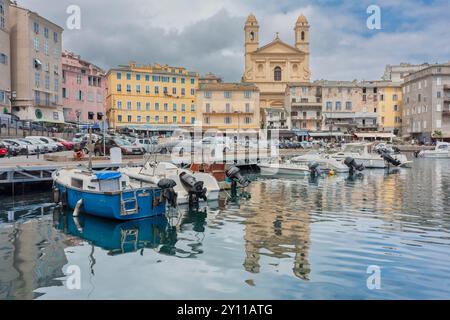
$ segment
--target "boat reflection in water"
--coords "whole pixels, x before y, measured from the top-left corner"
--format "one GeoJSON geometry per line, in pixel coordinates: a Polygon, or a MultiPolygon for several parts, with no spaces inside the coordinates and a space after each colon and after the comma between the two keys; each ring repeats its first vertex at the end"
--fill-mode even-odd
{"type": "MultiPolygon", "coordinates": [[[[118,255],[142,250],[141,255],[144,249],[156,249],[159,253],[167,255],[176,255],[181,252],[175,246],[178,240],[177,235],[178,231],[192,225],[194,231],[204,233],[207,214],[206,209],[193,212],[187,212],[178,218],[174,218],[163,216],[159,216],[127,221],[121,221],[106,219],[90,215],[81,214],[78,218],[69,213],[54,214],[55,227],[65,233],[88,241],[91,245],[102,249],[108,251],[108,255],[118,255]]],[[[185,257],[185,252],[183,251],[181,256],[185,257]]],[[[199,252],[193,252],[192,255],[194,255],[199,252]]]]}

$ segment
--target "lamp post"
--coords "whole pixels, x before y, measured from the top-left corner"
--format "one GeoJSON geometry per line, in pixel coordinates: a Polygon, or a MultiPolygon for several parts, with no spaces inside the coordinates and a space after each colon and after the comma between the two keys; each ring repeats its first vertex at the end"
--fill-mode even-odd
{"type": "Polygon", "coordinates": [[[8,90],[6,91],[8,95],[8,99],[10,102],[10,114],[12,114],[13,103],[16,101],[17,97],[17,92],[14,90],[8,90]]]}
{"type": "Polygon", "coordinates": [[[76,110],[76,113],[78,125],[78,134],[80,131],[80,119],[82,112],[80,110],[76,110]]]}

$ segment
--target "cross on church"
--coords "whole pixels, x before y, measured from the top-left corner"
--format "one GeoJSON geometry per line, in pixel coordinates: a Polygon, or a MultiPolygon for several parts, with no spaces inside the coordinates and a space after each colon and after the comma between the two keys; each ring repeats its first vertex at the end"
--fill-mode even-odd
{"type": "Polygon", "coordinates": [[[279,32],[276,32],[276,39],[279,39],[279,32]]]}

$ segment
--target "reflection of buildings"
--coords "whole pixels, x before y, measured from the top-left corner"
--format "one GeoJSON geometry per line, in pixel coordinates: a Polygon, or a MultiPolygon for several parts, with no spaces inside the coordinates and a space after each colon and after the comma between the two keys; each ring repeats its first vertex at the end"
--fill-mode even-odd
{"type": "Polygon", "coordinates": [[[32,292],[38,288],[51,286],[62,285],[62,282],[56,279],[64,276],[62,269],[67,262],[64,250],[65,246],[64,242],[65,238],[53,228],[51,215],[48,215],[39,220],[31,220],[21,224],[9,225],[0,229],[0,242],[2,246],[0,253],[1,264],[0,265],[0,300],[13,298],[18,299],[31,299],[35,298],[40,294],[32,292]]]}
{"type": "MultiPolygon", "coordinates": [[[[287,208],[275,207],[263,207],[263,204],[272,203],[266,197],[273,197],[273,203],[286,203],[286,206],[295,205],[292,200],[307,196],[305,187],[297,185],[295,187],[278,180],[276,188],[270,183],[255,184],[252,188],[252,201],[256,203],[261,203],[261,208],[258,208],[252,216],[247,217],[245,224],[245,240],[246,256],[244,264],[245,269],[249,272],[256,273],[260,272],[260,262],[261,255],[277,258],[290,258],[293,254],[294,258],[293,272],[298,279],[309,280],[310,266],[308,260],[308,256],[310,244],[310,227],[309,212],[298,205],[295,210],[295,216],[290,215],[287,208]],[[262,198],[266,198],[264,201],[260,201],[262,198]]],[[[322,202],[318,198],[317,201],[322,202]]]]}

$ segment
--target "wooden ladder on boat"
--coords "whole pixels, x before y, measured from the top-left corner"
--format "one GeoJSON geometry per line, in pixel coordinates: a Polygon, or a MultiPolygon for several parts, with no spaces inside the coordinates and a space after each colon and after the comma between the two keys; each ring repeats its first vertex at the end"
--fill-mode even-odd
{"type": "Polygon", "coordinates": [[[120,193],[121,211],[121,215],[126,215],[137,214],[139,210],[138,205],[138,203],[136,191],[133,192],[133,197],[125,199],[123,197],[123,192],[120,193]],[[133,208],[129,209],[126,208],[126,205],[130,203],[134,203],[134,204],[133,208]]]}
{"type": "Polygon", "coordinates": [[[134,251],[138,250],[138,246],[139,230],[137,229],[133,229],[125,230],[121,229],[121,249],[124,254],[125,250],[125,245],[128,244],[132,244],[134,249],[134,251]]]}

